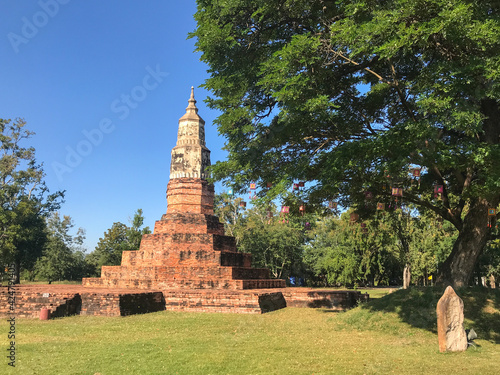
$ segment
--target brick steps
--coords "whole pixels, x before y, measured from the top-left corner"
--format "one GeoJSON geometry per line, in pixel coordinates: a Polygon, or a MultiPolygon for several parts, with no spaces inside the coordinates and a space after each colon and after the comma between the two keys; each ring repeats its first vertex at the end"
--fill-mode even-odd
{"type": "Polygon", "coordinates": [[[237,252],[235,238],[224,234],[224,226],[213,213],[213,187],[204,180],[195,178],[179,178],[170,180],[167,192],[168,210],[155,225],[154,233],[143,236],[139,250],[122,252],[121,266],[102,266],[101,278],[88,278],[83,280],[83,286],[150,289],[161,288],[211,289],[228,289],[241,290],[257,288],[280,288],[285,286],[284,280],[271,280],[268,269],[251,267],[252,255],[237,252]]]}
{"type": "Polygon", "coordinates": [[[223,266],[246,267],[251,267],[252,254],[248,253],[244,253],[232,251],[223,251],[220,255],[220,265],[223,266]]]}
{"type": "Polygon", "coordinates": [[[236,289],[259,289],[280,288],[285,288],[286,284],[285,280],[277,279],[249,279],[245,280],[233,280],[236,286],[236,289]]]}

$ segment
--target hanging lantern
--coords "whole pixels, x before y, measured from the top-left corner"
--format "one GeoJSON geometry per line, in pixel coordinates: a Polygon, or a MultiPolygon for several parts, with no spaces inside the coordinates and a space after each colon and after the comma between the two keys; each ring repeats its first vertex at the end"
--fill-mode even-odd
{"type": "Polygon", "coordinates": [[[421,168],[415,168],[412,170],[412,174],[413,178],[411,182],[412,186],[415,180],[418,184],[418,188],[420,188],[420,184],[421,168]]]}
{"type": "Polygon", "coordinates": [[[298,184],[299,187],[304,187],[305,186],[305,182],[304,181],[300,181],[298,184]]]}
{"type": "Polygon", "coordinates": [[[255,190],[256,188],[256,183],[251,183],[250,186],[250,190],[255,190]]]}
{"type": "Polygon", "coordinates": [[[288,225],[289,207],[290,206],[282,206],[280,216],[281,220],[279,220],[283,223],[287,223],[288,225]]]}
{"type": "Polygon", "coordinates": [[[398,187],[393,187],[392,190],[392,195],[394,198],[395,206],[394,206],[397,210],[398,206],[398,198],[403,196],[403,189],[398,187]]]}
{"type": "Polygon", "coordinates": [[[297,183],[293,183],[293,189],[294,191],[299,189],[299,184],[297,183]]]}
{"type": "Polygon", "coordinates": [[[246,208],[246,202],[244,201],[242,201],[239,203],[239,207],[244,208],[246,208]]]}
{"type": "Polygon", "coordinates": [[[266,214],[268,220],[267,223],[269,226],[272,222],[273,217],[273,213],[269,208],[266,214]]]}
{"type": "Polygon", "coordinates": [[[329,208],[335,210],[337,209],[338,205],[338,203],[334,201],[330,201],[329,204],[329,208]]]}
{"type": "Polygon", "coordinates": [[[362,231],[363,235],[369,234],[368,233],[368,229],[366,223],[362,223],[360,224],[362,231]]]}
{"type": "Polygon", "coordinates": [[[444,191],[444,189],[443,185],[435,185],[434,188],[434,198],[439,199],[441,199],[444,191]]]}
{"type": "Polygon", "coordinates": [[[271,188],[272,187],[272,183],[271,182],[267,182],[266,185],[267,188],[271,188]]]}
{"type": "Polygon", "coordinates": [[[385,210],[385,203],[379,202],[377,204],[377,210],[381,211],[385,210]]]}
{"type": "Polygon", "coordinates": [[[392,195],[396,197],[402,197],[403,193],[403,189],[402,188],[394,187],[392,189],[392,195]]]}
{"type": "Polygon", "coordinates": [[[301,214],[303,216],[305,212],[305,204],[304,206],[303,204],[299,206],[299,211],[301,214]]]}
{"type": "Polygon", "coordinates": [[[356,213],[354,212],[350,214],[350,220],[351,222],[355,222],[358,221],[359,217],[360,216],[356,213]]]}
{"type": "Polygon", "coordinates": [[[229,188],[227,193],[229,196],[233,196],[234,192],[232,188],[229,188]]]}
{"type": "Polygon", "coordinates": [[[489,228],[493,228],[492,227],[496,218],[496,209],[494,208],[489,208],[488,211],[488,223],[487,227],[489,228]]]}

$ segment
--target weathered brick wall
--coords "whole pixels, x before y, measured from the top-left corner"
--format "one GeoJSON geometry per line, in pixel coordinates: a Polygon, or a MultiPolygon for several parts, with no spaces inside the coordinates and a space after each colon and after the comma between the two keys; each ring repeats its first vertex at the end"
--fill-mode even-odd
{"type": "MultiPolygon", "coordinates": [[[[121,316],[167,310],[207,312],[262,313],[276,310],[285,307],[304,307],[315,308],[320,307],[335,310],[345,310],[356,306],[359,300],[367,300],[367,294],[362,294],[357,291],[344,291],[318,290],[306,288],[262,289],[241,290],[201,289],[190,289],[185,287],[177,289],[166,288],[162,291],[158,291],[130,289],[113,289],[85,288],[73,285],[28,285],[16,287],[16,294],[15,316],[22,318],[38,318],[42,307],[49,308],[52,312],[52,317],[61,317],[75,314],[103,316],[121,316]]],[[[0,287],[0,316],[9,316],[9,311],[7,287],[0,287]]]]}
{"type": "MultiPolygon", "coordinates": [[[[51,317],[61,317],[73,315],[122,316],[165,310],[165,300],[161,291],[108,290],[92,290],[72,285],[24,285],[15,287],[15,303],[14,316],[21,318],[39,318],[41,308],[48,308],[51,312],[51,317]]],[[[10,306],[8,302],[8,292],[7,287],[0,287],[0,316],[10,316],[10,306]]]]}
{"type": "Polygon", "coordinates": [[[166,307],[167,310],[198,312],[246,313],[256,313],[258,314],[272,311],[286,307],[286,303],[281,292],[271,292],[257,291],[253,292],[237,291],[225,291],[207,290],[201,291],[181,289],[183,290],[164,290],[163,293],[165,297],[166,307]]]}
{"type": "Polygon", "coordinates": [[[287,302],[287,307],[329,308],[328,309],[341,311],[355,307],[360,301],[366,301],[369,299],[368,294],[362,294],[358,291],[351,291],[344,290],[340,291],[315,289],[309,288],[287,288],[283,290],[283,294],[287,302]]]}
{"type": "MultiPolygon", "coordinates": [[[[50,290],[50,286],[39,290],[34,291],[30,289],[27,290],[19,286],[15,286],[15,305],[14,313],[16,317],[38,318],[42,308],[49,308],[54,314],[54,316],[65,316],[79,313],[77,307],[80,296],[74,292],[55,292],[50,290]]],[[[7,292],[7,287],[0,287],[0,315],[8,315],[10,311],[9,296],[7,292]]]]}
{"type": "Polygon", "coordinates": [[[167,214],[172,213],[200,213],[213,215],[214,186],[206,181],[207,180],[192,178],[176,178],[170,180],[167,187],[167,214]]]}

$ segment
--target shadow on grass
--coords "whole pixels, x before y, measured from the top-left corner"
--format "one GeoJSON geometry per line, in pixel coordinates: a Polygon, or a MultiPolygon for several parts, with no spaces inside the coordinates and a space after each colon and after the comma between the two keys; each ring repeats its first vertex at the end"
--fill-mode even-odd
{"type": "MultiPolygon", "coordinates": [[[[438,287],[426,287],[424,288],[411,288],[407,290],[399,290],[381,298],[372,300],[367,303],[361,304],[360,309],[365,311],[376,312],[396,313],[402,321],[414,327],[436,332],[437,326],[436,306],[439,299],[444,292],[444,288],[438,287]]],[[[474,287],[472,288],[462,288],[455,291],[463,299],[464,303],[465,328],[472,328],[476,331],[478,338],[500,343],[500,290],[474,287]]]]}

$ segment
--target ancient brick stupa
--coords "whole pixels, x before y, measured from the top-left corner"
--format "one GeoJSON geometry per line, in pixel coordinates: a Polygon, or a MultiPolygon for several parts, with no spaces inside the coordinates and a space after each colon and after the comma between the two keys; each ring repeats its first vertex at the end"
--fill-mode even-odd
{"type": "Polygon", "coordinates": [[[285,280],[270,279],[268,269],[251,267],[251,254],[237,252],[234,237],[224,236],[224,226],[213,213],[214,186],[207,182],[206,167],[210,165],[210,152],[205,144],[204,120],[199,116],[192,87],[188,106],[184,115],[179,120],[177,143],[172,152],[170,179],[167,188],[167,212],[155,225],[153,234],[144,235],[138,251],[123,251],[121,266],[103,266],[100,278],[87,278],[83,280],[83,286],[150,289],[163,290],[165,295],[167,289],[212,290],[235,290],[285,287],[285,280]]]}
{"type": "MultiPolygon", "coordinates": [[[[206,167],[210,165],[210,151],[205,147],[204,122],[198,114],[192,89],[186,113],[179,121],[178,140],[172,151],[170,178],[167,189],[167,213],[155,224],[154,233],[143,236],[140,249],[136,251],[123,251],[121,266],[103,266],[100,278],[84,278],[81,285],[27,285],[16,287],[16,317],[38,317],[42,308],[52,310],[52,316],[67,316],[73,314],[111,316],[120,316],[165,310],[248,313],[262,313],[286,307],[323,307],[340,310],[354,306],[362,297],[359,291],[332,291],[307,288],[285,288],[285,280],[269,279],[269,270],[251,267],[251,254],[236,252],[235,238],[224,235],[224,226],[213,213],[214,187],[207,182],[206,167]]],[[[9,306],[11,298],[9,288],[0,286],[0,316],[8,316],[11,312],[9,306]]]]}

